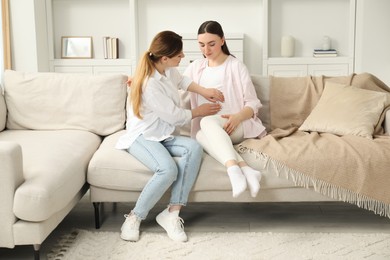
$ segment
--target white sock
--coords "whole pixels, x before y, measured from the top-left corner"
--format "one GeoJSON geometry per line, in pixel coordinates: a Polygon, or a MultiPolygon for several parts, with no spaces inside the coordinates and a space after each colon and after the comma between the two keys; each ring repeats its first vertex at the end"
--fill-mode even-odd
{"type": "Polygon", "coordinates": [[[180,210],[176,210],[170,211],[168,207],[167,211],[170,216],[173,216],[178,217],[180,212],[180,210]]]}
{"type": "Polygon", "coordinates": [[[260,189],[261,172],[258,171],[248,166],[243,166],[245,167],[241,167],[241,169],[245,176],[248,183],[248,184],[250,191],[252,197],[256,197],[258,192],[260,189]]]}
{"type": "Polygon", "coordinates": [[[245,191],[247,187],[247,184],[246,179],[238,165],[234,165],[227,168],[227,172],[232,186],[232,190],[233,196],[234,198],[238,197],[241,193],[245,191]]]}

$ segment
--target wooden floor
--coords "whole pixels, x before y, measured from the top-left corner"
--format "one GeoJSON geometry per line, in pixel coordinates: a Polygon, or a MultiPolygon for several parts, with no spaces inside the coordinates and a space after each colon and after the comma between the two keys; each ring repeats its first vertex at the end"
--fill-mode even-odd
{"type": "MultiPolygon", "coordinates": [[[[378,215],[350,204],[339,202],[323,202],[319,203],[200,203],[190,204],[182,210],[181,216],[185,222],[185,228],[190,240],[191,232],[245,232],[249,231],[258,232],[325,232],[390,233],[390,219],[378,215]]],[[[44,242],[41,249],[41,259],[46,259],[46,255],[62,234],[66,233],[76,228],[90,230],[95,230],[94,217],[94,210],[86,195],[72,211],[44,242]]],[[[107,202],[104,206],[104,213],[101,231],[113,231],[118,232],[124,220],[123,216],[132,208],[133,204],[118,203],[114,205],[107,202]]],[[[17,259],[33,259],[33,251],[32,246],[18,246],[13,249],[0,248],[0,259],[12,260],[17,259]]],[[[154,219],[159,212],[164,209],[165,205],[157,205],[150,213],[148,217],[141,225],[141,232],[164,232],[154,219]]]]}

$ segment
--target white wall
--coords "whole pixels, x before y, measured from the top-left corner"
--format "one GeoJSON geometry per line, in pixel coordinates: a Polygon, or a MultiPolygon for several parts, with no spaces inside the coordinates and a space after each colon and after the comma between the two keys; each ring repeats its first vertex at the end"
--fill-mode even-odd
{"type": "Polygon", "coordinates": [[[37,64],[38,71],[49,71],[49,65],[48,38],[47,25],[46,16],[46,12],[45,8],[46,8],[45,0],[34,0],[35,6],[34,12],[34,16],[36,35],[36,42],[37,64]]]}
{"type": "MultiPolygon", "coordinates": [[[[245,35],[244,45],[245,51],[244,60],[251,73],[262,73],[262,0],[199,0],[195,1],[183,0],[166,0],[162,1],[150,0],[138,0],[139,53],[145,51],[154,35],[161,30],[172,30],[180,34],[196,34],[201,23],[207,20],[216,20],[221,23],[226,34],[233,33],[241,33],[245,35]]],[[[11,5],[12,47],[13,59],[14,63],[13,68],[17,70],[30,71],[49,71],[48,65],[44,62],[49,59],[47,38],[43,34],[47,33],[44,19],[45,13],[44,0],[11,0],[11,5]]],[[[99,24],[95,28],[100,29],[99,24]]],[[[123,22],[124,27],[128,26],[123,22]]],[[[56,39],[60,38],[57,34],[56,39]]],[[[66,22],[62,20],[57,22],[66,22]]]]}
{"type": "Polygon", "coordinates": [[[10,26],[11,48],[12,68],[16,70],[25,71],[44,71],[49,69],[48,62],[48,55],[46,25],[45,27],[46,21],[44,13],[44,0],[14,0],[9,1],[10,15],[10,26]]]}
{"type": "Polygon", "coordinates": [[[162,1],[150,0],[142,0],[138,1],[139,39],[139,52],[142,53],[149,47],[149,44],[156,33],[163,30],[171,30],[181,34],[192,34],[197,35],[197,31],[202,22],[209,20],[217,20],[222,26],[225,34],[234,33],[244,33],[245,37],[244,42],[244,61],[251,73],[262,74],[262,0],[212,0],[198,0],[194,1],[184,0],[166,0],[162,1]]]}
{"type": "MultiPolygon", "coordinates": [[[[194,1],[186,0],[166,0],[162,1],[150,0],[138,0],[138,8],[139,52],[146,50],[153,36],[159,31],[169,29],[182,34],[192,33],[195,35],[200,24],[206,20],[218,20],[222,25],[225,33],[245,33],[245,49],[244,60],[251,73],[262,74],[262,47],[263,43],[262,20],[262,0],[198,0],[194,1]]],[[[357,0],[357,13],[355,55],[355,72],[369,72],[377,76],[390,85],[390,22],[390,0],[357,0]]],[[[24,71],[49,71],[48,61],[49,57],[45,11],[45,0],[10,0],[11,44],[13,69],[24,71]]]]}
{"type": "Polygon", "coordinates": [[[368,72],[373,74],[390,86],[390,0],[358,0],[357,5],[357,22],[356,37],[355,60],[355,70],[357,73],[362,72],[368,72]]]}
{"type": "Polygon", "coordinates": [[[331,47],[337,49],[339,56],[350,56],[349,35],[351,29],[349,12],[350,12],[350,5],[349,1],[332,0],[321,1],[311,0],[301,0],[297,1],[285,0],[270,0],[269,3],[269,57],[281,57],[281,39],[283,35],[292,35],[295,39],[295,57],[311,57],[313,53],[313,48],[321,48],[324,35],[331,37],[331,47]]]}

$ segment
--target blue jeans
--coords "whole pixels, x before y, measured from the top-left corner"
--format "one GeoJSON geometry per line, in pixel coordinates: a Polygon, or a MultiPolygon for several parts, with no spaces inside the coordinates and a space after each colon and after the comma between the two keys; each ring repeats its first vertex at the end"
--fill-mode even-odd
{"type": "Polygon", "coordinates": [[[146,218],[149,212],[161,198],[166,191],[172,186],[171,192],[170,205],[181,205],[185,206],[188,200],[189,193],[195,181],[198,174],[202,158],[203,150],[200,144],[195,140],[188,137],[176,136],[173,139],[160,142],[146,140],[141,134],[127,151],[131,154],[151,170],[154,174],[144,187],[136,203],[135,207],[132,211],[138,218],[142,220],[146,218]],[[178,157],[178,161],[175,161],[173,157],[178,157]]]}

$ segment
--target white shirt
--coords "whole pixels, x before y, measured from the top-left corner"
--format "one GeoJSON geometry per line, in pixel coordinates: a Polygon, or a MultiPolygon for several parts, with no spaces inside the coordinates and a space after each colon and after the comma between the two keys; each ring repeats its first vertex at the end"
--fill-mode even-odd
{"type": "Polygon", "coordinates": [[[192,81],[190,78],[182,76],[175,68],[170,68],[165,71],[166,76],[162,75],[156,70],[145,82],[143,86],[142,102],[140,111],[141,111],[142,120],[135,116],[131,104],[127,111],[126,134],[120,137],[116,145],[116,149],[128,149],[137,137],[142,134],[147,140],[158,141],[162,141],[168,138],[172,138],[175,131],[176,126],[181,126],[190,122],[192,118],[191,110],[187,110],[180,107],[180,98],[178,89],[187,90],[192,81]]]}

